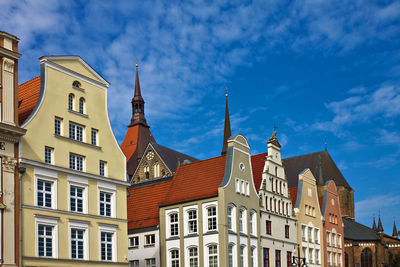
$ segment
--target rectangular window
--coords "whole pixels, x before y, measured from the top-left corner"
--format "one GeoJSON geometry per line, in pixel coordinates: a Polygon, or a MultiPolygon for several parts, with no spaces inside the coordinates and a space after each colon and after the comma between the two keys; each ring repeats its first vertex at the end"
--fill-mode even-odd
{"type": "Polygon", "coordinates": [[[111,261],[114,259],[112,258],[113,250],[112,252],[113,246],[113,240],[112,242],[113,237],[113,233],[103,232],[101,232],[101,255],[101,260],[106,261],[111,261]]]}
{"type": "Polygon", "coordinates": [[[82,142],[83,142],[83,127],[81,126],[70,122],[69,125],[69,138],[75,140],[82,142]]]}
{"type": "Polygon", "coordinates": [[[263,248],[263,267],[267,267],[271,266],[269,264],[269,248],[263,248]]]}
{"type": "Polygon", "coordinates": [[[171,253],[171,266],[174,267],[179,267],[179,251],[177,250],[172,250],[171,253]]]}
{"type": "Polygon", "coordinates": [[[292,252],[287,252],[287,265],[288,267],[292,266],[292,252]]]}
{"type": "Polygon", "coordinates": [[[135,237],[130,237],[129,240],[129,247],[135,248],[139,246],[139,237],[137,236],[133,236],[135,237]]]}
{"type": "Polygon", "coordinates": [[[146,235],[145,238],[145,245],[149,246],[150,245],[154,245],[155,243],[155,234],[150,234],[152,235],[146,235]]]}
{"type": "Polygon", "coordinates": [[[304,246],[302,249],[302,257],[307,259],[305,260],[308,261],[307,258],[307,250],[304,246]]]}
{"type": "Polygon", "coordinates": [[[336,247],[336,236],[333,232],[332,234],[332,246],[335,247],[336,247]]]}
{"type": "Polygon", "coordinates": [[[53,235],[54,227],[52,226],[38,224],[38,256],[41,257],[53,257],[53,235]]]}
{"type": "Polygon", "coordinates": [[[330,232],[326,232],[326,235],[327,245],[330,246],[330,232]]]}
{"type": "Polygon", "coordinates": [[[245,183],[242,179],[241,182],[241,194],[245,194],[245,183]]]}
{"type": "Polygon", "coordinates": [[[98,142],[97,144],[97,138],[98,140],[97,136],[98,134],[98,130],[92,128],[91,131],[91,144],[97,146],[98,142]]]}
{"type": "Polygon", "coordinates": [[[70,162],[69,160],[70,168],[72,169],[80,171],[83,171],[83,164],[84,162],[83,157],[75,154],[70,153],[70,162]]]}
{"type": "Polygon", "coordinates": [[[319,258],[320,254],[320,250],[316,249],[315,252],[315,260],[316,264],[320,264],[320,259],[319,258]]]}
{"type": "Polygon", "coordinates": [[[236,178],[236,193],[240,193],[240,182],[238,178],[236,178]]]}
{"type": "Polygon", "coordinates": [[[178,218],[178,214],[176,213],[170,215],[170,236],[177,236],[179,235],[178,218]]]}
{"type": "Polygon", "coordinates": [[[105,176],[106,172],[106,169],[107,163],[103,161],[99,161],[99,175],[101,176],[105,176]]]}
{"type": "Polygon", "coordinates": [[[156,259],[154,258],[150,258],[152,259],[145,259],[145,267],[156,267],[156,259]]]}
{"type": "Polygon", "coordinates": [[[266,234],[271,235],[272,234],[271,225],[271,221],[267,220],[266,223],[266,234]]]}
{"type": "Polygon", "coordinates": [[[227,222],[228,226],[228,230],[233,230],[232,223],[232,218],[233,208],[230,206],[228,206],[227,211],[228,214],[226,215],[228,215],[227,220],[228,220],[227,222]]]}
{"type": "Polygon", "coordinates": [[[332,262],[335,267],[336,264],[336,253],[333,253],[332,256],[332,262]]]}
{"type": "Polygon", "coordinates": [[[37,180],[37,206],[52,208],[52,182],[47,181],[43,180],[37,180]]]}
{"type": "Polygon", "coordinates": [[[208,230],[216,230],[217,228],[217,214],[216,207],[210,207],[207,209],[208,217],[208,230]]]}
{"type": "Polygon", "coordinates": [[[337,242],[338,248],[341,248],[341,236],[339,233],[337,236],[337,242]]]}
{"type": "Polygon", "coordinates": [[[77,212],[83,212],[83,204],[84,198],[83,194],[84,192],[84,188],[74,186],[70,186],[70,211],[77,212]]]}
{"type": "Polygon", "coordinates": [[[314,260],[313,254],[313,250],[311,247],[309,250],[309,263],[313,264],[313,258],[314,260]]]}
{"type": "Polygon", "coordinates": [[[129,262],[129,267],[139,267],[139,260],[134,260],[132,261],[129,262]]]}
{"type": "Polygon", "coordinates": [[[188,213],[188,227],[189,233],[197,233],[197,211],[195,210],[190,210],[188,213]]]}
{"type": "Polygon", "coordinates": [[[289,238],[289,234],[290,230],[289,232],[290,228],[289,230],[289,225],[285,225],[285,238],[289,238]]]}
{"type": "Polygon", "coordinates": [[[302,225],[301,230],[302,237],[302,241],[306,241],[306,226],[302,225]]]}
{"type": "Polygon", "coordinates": [[[312,227],[308,227],[308,240],[309,242],[313,242],[312,227]]]}
{"type": "Polygon", "coordinates": [[[243,232],[243,218],[244,212],[241,208],[239,211],[239,232],[243,232]]]}
{"type": "Polygon", "coordinates": [[[255,248],[253,247],[251,247],[250,252],[250,267],[255,267],[255,258],[254,260],[255,254],[254,256],[255,252],[255,248]]]}
{"type": "Polygon", "coordinates": [[[319,229],[315,228],[317,229],[314,229],[315,239],[315,243],[318,244],[320,243],[319,229]]]}
{"type": "Polygon", "coordinates": [[[331,265],[331,252],[328,252],[327,255],[327,259],[328,265],[331,265]]]}
{"type": "Polygon", "coordinates": [[[84,230],[80,229],[71,229],[71,258],[74,259],[84,259],[84,230]]]}
{"type": "Polygon", "coordinates": [[[248,197],[250,195],[249,186],[249,182],[247,182],[245,183],[246,189],[245,187],[246,191],[245,193],[248,197]]]}
{"type": "Polygon", "coordinates": [[[245,246],[241,246],[240,249],[240,254],[239,263],[239,267],[244,267],[244,254],[245,246]]]}
{"type": "Polygon", "coordinates": [[[62,130],[61,126],[62,128],[62,119],[58,118],[55,118],[55,135],[61,135],[62,130]]]}
{"type": "Polygon", "coordinates": [[[216,244],[208,247],[209,257],[209,267],[218,267],[218,253],[216,244]]]}
{"type": "Polygon", "coordinates": [[[47,147],[46,145],[45,150],[45,163],[50,164],[54,163],[53,162],[53,148],[47,147]]]}
{"type": "Polygon", "coordinates": [[[233,247],[234,246],[230,245],[228,247],[228,267],[233,267],[233,247]]]}
{"type": "Polygon", "coordinates": [[[276,250],[275,253],[275,266],[277,267],[281,267],[281,252],[280,250],[276,250]]]}
{"type": "Polygon", "coordinates": [[[193,248],[189,248],[189,267],[198,267],[198,251],[197,247],[191,247],[193,248]]]}
{"type": "Polygon", "coordinates": [[[100,215],[111,217],[112,215],[111,209],[112,207],[112,194],[110,193],[100,191],[99,195],[100,197],[100,202],[99,200],[100,206],[100,215]]]}

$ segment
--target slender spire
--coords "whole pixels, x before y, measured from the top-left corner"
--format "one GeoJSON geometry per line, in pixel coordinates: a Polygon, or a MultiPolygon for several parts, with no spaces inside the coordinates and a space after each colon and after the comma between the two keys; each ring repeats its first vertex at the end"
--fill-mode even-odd
{"type": "Polygon", "coordinates": [[[141,91],[139,79],[138,68],[138,61],[136,61],[136,73],[135,86],[134,97],[133,97],[131,102],[132,106],[132,116],[131,121],[129,127],[139,124],[144,125],[142,126],[148,127],[144,114],[144,103],[145,103],[141,95],[141,91]]]}
{"type": "Polygon", "coordinates": [[[372,229],[376,231],[377,229],[375,221],[375,216],[373,216],[373,220],[372,229]]]}
{"type": "Polygon", "coordinates": [[[395,218],[394,220],[393,231],[392,236],[396,238],[398,238],[398,232],[396,227],[395,218]]]}
{"type": "Polygon", "coordinates": [[[231,135],[231,130],[229,113],[228,104],[228,89],[226,86],[226,95],[225,93],[226,101],[225,113],[224,130],[223,145],[221,153],[221,155],[225,155],[227,152],[227,141],[231,135]]]}
{"type": "Polygon", "coordinates": [[[380,217],[380,214],[378,220],[377,232],[379,233],[383,233],[384,230],[383,229],[380,217]]]}
{"type": "Polygon", "coordinates": [[[325,151],[327,151],[327,139],[325,135],[325,142],[324,143],[325,147],[325,151]]]}

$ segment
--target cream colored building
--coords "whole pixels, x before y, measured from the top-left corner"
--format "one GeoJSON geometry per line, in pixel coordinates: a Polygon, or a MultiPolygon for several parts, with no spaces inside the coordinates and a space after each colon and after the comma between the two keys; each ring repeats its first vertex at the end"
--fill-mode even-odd
{"type": "Polygon", "coordinates": [[[126,265],[128,252],[127,227],[126,187],[130,185],[126,181],[125,157],[120,149],[110,126],[107,109],[107,89],[110,84],[97,73],[79,56],[47,56],[40,58],[40,76],[20,86],[20,116],[24,116],[22,126],[29,133],[22,138],[20,145],[20,163],[26,170],[22,176],[22,263],[26,266],[113,266],[126,265]]]}
{"type": "Polygon", "coordinates": [[[296,203],[294,209],[297,220],[297,242],[300,246],[300,257],[305,258],[308,266],[313,267],[324,266],[323,230],[323,218],[322,216],[318,198],[316,181],[312,173],[309,169],[306,169],[299,174],[296,203]]]}
{"type": "Polygon", "coordinates": [[[19,204],[19,178],[17,166],[18,152],[18,143],[20,138],[26,131],[18,127],[17,102],[18,66],[18,60],[20,56],[18,52],[18,45],[19,39],[13,35],[0,31],[0,266],[19,266],[19,217],[20,213],[19,204]]]}

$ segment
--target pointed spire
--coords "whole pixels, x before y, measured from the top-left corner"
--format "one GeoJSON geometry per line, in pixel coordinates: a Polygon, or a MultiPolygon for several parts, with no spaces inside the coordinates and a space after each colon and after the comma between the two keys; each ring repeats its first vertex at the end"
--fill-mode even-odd
{"type": "Polygon", "coordinates": [[[379,233],[383,233],[384,230],[383,229],[380,217],[380,214],[378,220],[377,232],[379,233]]]}
{"type": "Polygon", "coordinates": [[[327,151],[327,137],[325,135],[325,144],[324,142],[325,147],[325,151],[327,151]]]}
{"type": "Polygon", "coordinates": [[[392,236],[396,238],[398,238],[398,232],[396,227],[395,218],[394,220],[393,231],[392,236]]]}
{"type": "Polygon", "coordinates": [[[228,92],[227,94],[228,89],[226,86],[226,95],[225,93],[226,101],[225,113],[224,130],[223,145],[221,153],[221,155],[225,155],[227,152],[227,141],[231,135],[231,130],[229,113],[228,104],[228,92]]]}
{"type": "Polygon", "coordinates": [[[141,91],[139,79],[138,68],[138,61],[136,61],[136,71],[135,88],[134,97],[133,97],[131,102],[132,106],[132,116],[130,124],[128,127],[134,126],[135,125],[140,124],[146,127],[150,127],[147,124],[144,114],[144,103],[145,103],[141,95],[141,91]]]}
{"type": "Polygon", "coordinates": [[[372,229],[376,231],[377,229],[375,221],[375,216],[373,216],[373,220],[372,229]]]}

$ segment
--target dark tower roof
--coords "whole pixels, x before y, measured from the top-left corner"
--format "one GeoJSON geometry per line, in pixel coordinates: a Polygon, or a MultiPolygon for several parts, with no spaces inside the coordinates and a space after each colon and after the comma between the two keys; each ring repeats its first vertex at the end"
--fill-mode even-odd
{"type": "Polygon", "coordinates": [[[283,159],[283,163],[285,172],[288,182],[289,188],[297,187],[298,174],[308,167],[310,169],[316,179],[318,186],[324,186],[328,180],[333,180],[337,186],[343,186],[351,189],[350,185],[349,185],[341,172],[327,151],[321,151],[312,153],[283,159]]]}
{"type": "Polygon", "coordinates": [[[226,92],[226,101],[225,114],[224,127],[223,146],[222,148],[221,155],[225,155],[227,151],[227,141],[231,135],[231,130],[229,114],[228,103],[228,95],[226,92]]]}
{"type": "Polygon", "coordinates": [[[128,127],[131,127],[140,124],[144,126],[149,128],[146,121],[144,114],[144,105],[145,103],[141,95],[141,92],[139,79],[138,68],[138,64],[136,64],[136,73],[135,86],[134,97],[133,97],[131,102],[132,106],[132,116],[130,124],[128,127]]]}
{"type": "Polygon", "coordinates": [[[380,217],[379,215],[378,221],[377,232],[379,233],[383,233],[384,230],[383,229],[380,217]]]}
{"type": "Polygon", "coordinates": [[[372,229],[376,231],[377,229],[375,221],[375,216],[373,216],[373,220],[372,229]]]}
{"type": "Polygon", "coordinates": [[[398,238],[398,231],[397,230],[395,221],[394,220],[393,231],[392,236],[396,238],[398,238]]]}

